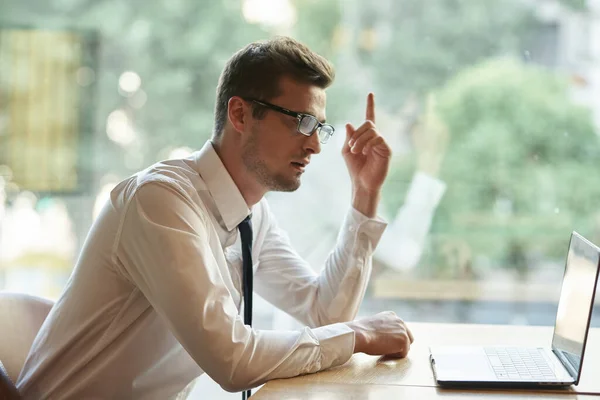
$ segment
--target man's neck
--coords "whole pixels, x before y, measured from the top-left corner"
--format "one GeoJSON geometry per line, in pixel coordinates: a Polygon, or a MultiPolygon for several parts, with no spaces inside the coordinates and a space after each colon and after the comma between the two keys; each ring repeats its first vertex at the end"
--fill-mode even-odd
{"type": "Polygon", "coordinates": [[[249,173],[242,160],[241,153],[236,143],[228,143],[224,137],[219,140],[211,140],[213,147],[245,200],[249,208],[258,203],[267,192],[262,185],[258,184],[253,176],[249,173]]]}

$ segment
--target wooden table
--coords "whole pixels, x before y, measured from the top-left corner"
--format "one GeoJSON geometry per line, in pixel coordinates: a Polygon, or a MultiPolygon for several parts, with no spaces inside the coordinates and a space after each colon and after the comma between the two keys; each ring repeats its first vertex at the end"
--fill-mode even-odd
{"type": "Polygon", "coordinates": [[[266,384],[252,396],[252,400],[291,399],[331,400],[342,399],[428,399],[438,398],[447,400],[488,398],[497,399],[600,399],[600,328],[592,328],[588,341],[580,384],[567,389],[553,390],[471,390],[441,389],[435,382],[429,361],[429,345],[458,345],[463,344],[486,345],[551,345],[552,327],[416,323],[408,323],[416,338],[407,359],[389,359],[362,354],[356,354],[344,365],[314,374],[287,379],[274,380],[266,384]]]}

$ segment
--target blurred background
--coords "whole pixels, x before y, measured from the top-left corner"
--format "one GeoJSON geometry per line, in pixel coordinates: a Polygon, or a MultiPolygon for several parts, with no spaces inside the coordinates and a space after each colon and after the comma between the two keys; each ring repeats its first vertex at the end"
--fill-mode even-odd
{"type": "MultiPolygon", "coordinates": [[[[394,150],[393,165],[384,189],[381,214],[390,224],[375,255],[373,276],[360,313],[364,315],[390,309],[410,321],[553,325],[570,233],[573,229],[600,244],[600,0],[210,0],[3,0],[0,4],[0,290],[20,291],[56,300],[70,274],[91,223],[117,182],[158,160],[186,156],[200,148],[212,133],[214,98],[218,77],[228,57],[247,43],[281,34],[294,37],[334,62],[337,79],[328,92],[327,115],[338,131],[304,175],[302,187],[294,194],[268,194],[272,208],[300,254],[319,270],[333,245],[350,200],[350,184],[340,153],[346,123],[360,124],[365,116],[366,93],[374,91],[377,103],[377,125],[394,150]]],[[[297,323],[257,298],[255,321],[260,329],[288,329],[297,323]]],[[[204,378],[192,395],[211,393],[211,398],[234,398],[204,378]]]]}

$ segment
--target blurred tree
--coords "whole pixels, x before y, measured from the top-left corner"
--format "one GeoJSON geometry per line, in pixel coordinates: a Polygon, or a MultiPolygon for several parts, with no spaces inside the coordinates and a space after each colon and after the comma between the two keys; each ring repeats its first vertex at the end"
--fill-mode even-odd
{"type": "MultiPolygon", "coordinates": [[[[366,70],[371,71],[379,103],[392,114],[400,114],[407,103],[416,97],[421,105],[415,110],[425,110],[424,97],[441,86],[465,68],[491,57],[507,54],[519,57],[532,53],[531,44],[539,33],[540,23],[534,18],[533,10],[520,0],[510,0],[499,2],[471,0],[439,0],[433,3],[416,0],[408,0],[400,2],[387,2],[385,7],[374,8],[360,2],[361,9],[359,30],[364,33],[370,32],[371,40],[358,45],[358,52],[366,70]]],[[[405,157],[394,160],[393,171],[384,191],[383,202],[389,214],[394,216],[402,200],[397,194],[406,192],[419,155],[414,153],[405,157]]],[[[412,142],[410,133],[399,130],[387,134],[406,135],[405,141],[412,142]]]]}
{"type": "Polygon", "coordinates": [[[588,0],[559,0],[564,6],[568,7],[573,10],[578,11],[586,10],[588,6],[588,0]]]}
{"type": "MultiPolygon", "coordinates": [[[[124,176],[168,155],[170,149],[182,146],[199,148],[212,132],[215,91],[219,75],[227,59],[237,50],[252,41],[263,39],[280,32],[291,34],[328,57],[335,57],[332,39],[340,17],[337,1],[296,0],[297,22],[294,27],[285,29],[248,23],[243,17],[244,0],[200,1],[181,0],[149,2],[113,0],[56,0],[49,3],[35,0],[11,1],[0,5],[1,19],[7,23],[39,27],[61,27],[97,30],[100,36],[99,60],[95,77],[98,89],[96,138],[93,153],[86,157],[90,168],[99,176],[109,173],[124,176]],[[109,140],[106,134],[107,119],[113,110],[123,110],[129,120],[133,133],[121,145],[109,140]],[[140,89],[134,93],[127,93],[119,89],[119,77],[125,71],[134,71],[141,79],[140,89]]],[[[344,97],[332,108],[343,109],[344,97]]]]}
{"type": "MultiPolygon", "coordinates": [[[[434,257],[440,267],[444,265],[442,250],[447,239],[468,244],[474,258],[485,259],[489,265],[516,268],[520,275],[526,275],[528,257],[537,252],[560,259],[564,256],[568,234],[573,229],[586,233],[594,230],[591,216],[597,211],[597,199],[600,195],[600,175],[596,171],[597,161],[600,157],[600,140],[596,134],[589,109],[570,101],[568,79],[542,68],[503,58],[484,62],[465,70],[446,83],[437,95],[439,116],[446,123],[451,138],[440,176],[449,187],[437,213],[435,229],[438,238],[434,257]]],[[[453,274],[458,271],[437,272],[453,274]]]]}
{"type": "MultiPolygon", "coordinates": [[[[377,9],[361,2],[359,58],[371,74],[379,100],[391,113],[398,114],[408,99],[417,95],[423,113],[426,96],[442,87],[438,112],[448,127],[450,140],[440,177],[448,183],[448,190],[434,221],[434,242],[426,262],[432,269],[421,269],[425,273],[457,276],[483,266],[514,266],[523,275],[528,256],[539,250],[546,256],[562,257],[568,230],[578,225],[582,231],[591,228],[585,217],[590,210],[595,186],[574,195],[570,186],[564,184],[591,167],[590,159],[582,156],[586,151],[596,155],[597,141],[588,111],[569,102],[568,83],[550,72],[520,64],[517,60],[541,63],[552,68],[558,53],[558,43],[554,34],[555,25],[536,20],[535,5],[519,0],[496,2],[469,0],[441,0],[434,3],[415,0],[401,2],[387,2],[377,9]],[[450,247],[461,253],[462,265],[449,265],[446,257],[450,247]],[[484,62],[499,57],[513,57],[513,61],[484,62]],[[477,94],[465,92],[476,89],[466,81],[477,82],[477,94]],[[483,97],[496,99],[484,104],[483,97]],[[522,85],[506,86],[516,81],[522,85]],[[478,260],[473,266],[472,257],[478,260]]],[[[404,132],[394,132],[406,136],[415,151],[407,157],[396,159],[385,188],[383,200],[389,214],[394,215],[401,204],[412,175],[421,157],[414,135],[421,123],[404,132]]],[[[560,4],[571,12],[586,12],[586,0],[561,0],[560,4]]],[[[423,121],[424,116],[415,115],[416,120],[423,121]]]]}
{"type": "Polygon", "coordinates": [[[366,2],[362,2],[361,28],[367,37],[369,32],[372,39],[364,41],[360,49],[363,61],[374,68],[373,78],[383,98],[380,102],[397,110],[403,103],[407,94],[416,92],[422,95],[441,85],[464,68],[487,58],[503,54],[523,54],[539,25],[534,16],[532,7],[522,0],[489,1],[469,0],[441,0],[434,2],[415,0],[406,0],[401,2],[391,1],[380,7],[372,7],[366,2]]]}

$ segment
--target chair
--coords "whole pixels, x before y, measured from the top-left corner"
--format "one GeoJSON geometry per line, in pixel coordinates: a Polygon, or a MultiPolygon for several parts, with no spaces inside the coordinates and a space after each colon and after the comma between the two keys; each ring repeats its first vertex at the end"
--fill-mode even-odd
{"type": "Polygon", "coordinates": [[[0,366],[0,400],[19,398],[13,383],[17,380],[35,337],[53,305],[52,301],[29,295],[20,293],[0,292],[0,330],[1,334],[0,347],[0,364],[4,366],[5,372],[0,366]]]}

